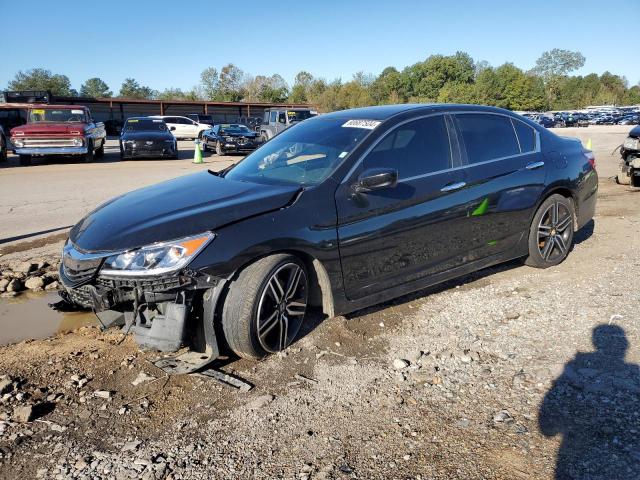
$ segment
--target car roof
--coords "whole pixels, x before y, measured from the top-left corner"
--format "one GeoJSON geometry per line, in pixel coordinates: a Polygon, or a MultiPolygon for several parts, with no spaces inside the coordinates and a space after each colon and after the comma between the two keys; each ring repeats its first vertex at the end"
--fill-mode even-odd
{"type": "Polygon", "coordinates": [[[127,121],[132,120],[158,120],[161,118],[150,116],[136,116],[132,117],[129,117],[126,119],[127,121]]]}
{"type": "Polygon", "coordinates": [[[510,111],[496,107],[491,107],[479,105],[461,104],[435,104],[403,104],[376,106],[351,109],[333,112],[321,116],[325,118],[348,119],[385,120],[399,114],[410,111],[439,112],[449,112],[470,110],[514,114],[510,111]]]}

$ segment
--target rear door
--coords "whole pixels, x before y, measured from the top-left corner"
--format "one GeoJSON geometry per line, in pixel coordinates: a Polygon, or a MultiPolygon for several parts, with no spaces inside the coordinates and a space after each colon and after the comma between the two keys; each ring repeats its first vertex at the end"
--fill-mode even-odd
{"type": "Polygon", "coordinates": [[[538,132],[526,123],[508,115],[480,112],[456,113],[455,119],[466,165],[464,169],[467,195],[469,253],[467,259],[471,261],[507,251],[512,248],[528,233],[530,220],[544,187],[545,171],[544,158],[540,152],[538,132]]]}
{"type": "Polygon", "coordinates": [[[457,144],[451,142],[445,116],[437,114],[408,121],[390,131],[365,156],[361,164],[341,185],[336,192],[339,244],[346,295],[350,299],[356,299],[423,278],[459,265],[466,248],[466,239],[459,233],[466,216],[461,168],[455,168],[457,144]],[[398,172],[398,186],[353,195],[353,185],[368,171],[377,168],[395,168],[398,172]]]}

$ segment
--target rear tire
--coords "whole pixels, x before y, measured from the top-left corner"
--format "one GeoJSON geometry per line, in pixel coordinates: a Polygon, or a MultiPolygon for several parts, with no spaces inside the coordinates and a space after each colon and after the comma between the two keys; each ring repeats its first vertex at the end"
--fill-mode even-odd
{"type": "Polygon", "coordinates": [[[30,155],[19,155],[19,157],[20,165],[24,166],[28,166],[32,164],[32,156],[30,155]]]}
{"type": "Polygon", "coordinates": [[[259,260],[242,270],[235,281],[231,285],[223,306],[222,325],[225,338],[230,348],[238,355],[245,358],[259,359],[271,353],[283,350],[294,341],[304,320],[308,295],[308,276],[304,264],[294,256],[286,254],[276,254],[259,260]]]}
{"type": "Polygon", "coordinates": [[[553,194],[542,203],[534,216],[530,229],[528,242],[529,254],[525,261],[527,265],[538,268],[547,268],[561,263],[567,256],[572,246],[574,233],[575,212],[572,200],[558,194],[553,194]]]}

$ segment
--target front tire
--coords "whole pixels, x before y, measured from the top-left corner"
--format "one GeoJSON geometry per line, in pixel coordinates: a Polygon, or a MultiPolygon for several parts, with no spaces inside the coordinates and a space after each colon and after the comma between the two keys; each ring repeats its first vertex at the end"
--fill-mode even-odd
{"type": "Polygon", "coordinates": [[[575,217],[575,213],[572,200],[558,194],[554,194],[547,198],[540,206],[534,216],[530,229],[528,244],[529,248],[529,254],[525,262],[528,265],[538,268],[547,268],[559,264],[566,258],[571,248],[573,241],[575,217]]]}
{"type": "Polygon", "coordinates": [[[225,338],[230,348],[238,355],[245,358],[260,359],[268,354],[284,350],[294,341],[304,320],[308,295],[308,278],[305,266],[298,258],[287,254],[277,254],[259,260],[242,270],[235,281],[231,285],[223,307],[222,325],[225,338]]]}
{"type": "Polygon", "coordinates": [[[216,154],[219,156],[224,156],[225,154],[224,150],[220,142],[216,142],[216,154]]]}
{"type": "Polygon", "coordinates": [[[105,141],[103,140],[100,147],[95,151],[95,156],[98,158],[100,158],[104,156],[104,153],[105,141]]]}
{"type": "Polygon", "coordinates": [[[94,155],[93,142],[88,142],[87,147],[87,152],[83,157],[85,163],[90,163],[94,161],[94,155]]]}

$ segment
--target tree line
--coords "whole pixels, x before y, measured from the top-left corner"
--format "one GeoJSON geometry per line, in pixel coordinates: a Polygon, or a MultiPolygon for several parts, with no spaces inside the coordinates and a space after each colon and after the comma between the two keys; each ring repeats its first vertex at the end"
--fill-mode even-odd
{"type": "MultiPolygon", "coordinates": [[[[340,79],[329,81],[305,71],[298,72],[291,87],[279,74],[251,76],[232,63],[219,69],[212,67],[207,68],[201,73],[199,83],[191,89],[170,88],[160,91],[141,84],[133,78],[124,79],[117,96],[138,99],[311,103],[324,112],[373,105],[413,102],[438,102],[484,104],[515,110],[537,111],[578,109],[587,105],[602,104],[632,105],[640,103],[640,83],[631,87],[625,77],[608,72],[581,76],[570,74],[585,65],[585,58],[581,53],[567,50],[553,49],[542,54],[532,69],[526,71],[509,62],[494,68],[485,61],[476,61],[465,52],[457,52],[453,55],[432,55],[424,60],[399,70],[394,67],[387,67],[377,76],[360,72],[347,81],[340,79]]],[[[83,82],[79,91],[73,89],[67,76],[39,68],[25,71],[19,71],[8,85],[8,90],[49,90],[57,96],[111,97],[115,94],[104,81],[96,77],[83,82]]]]}

